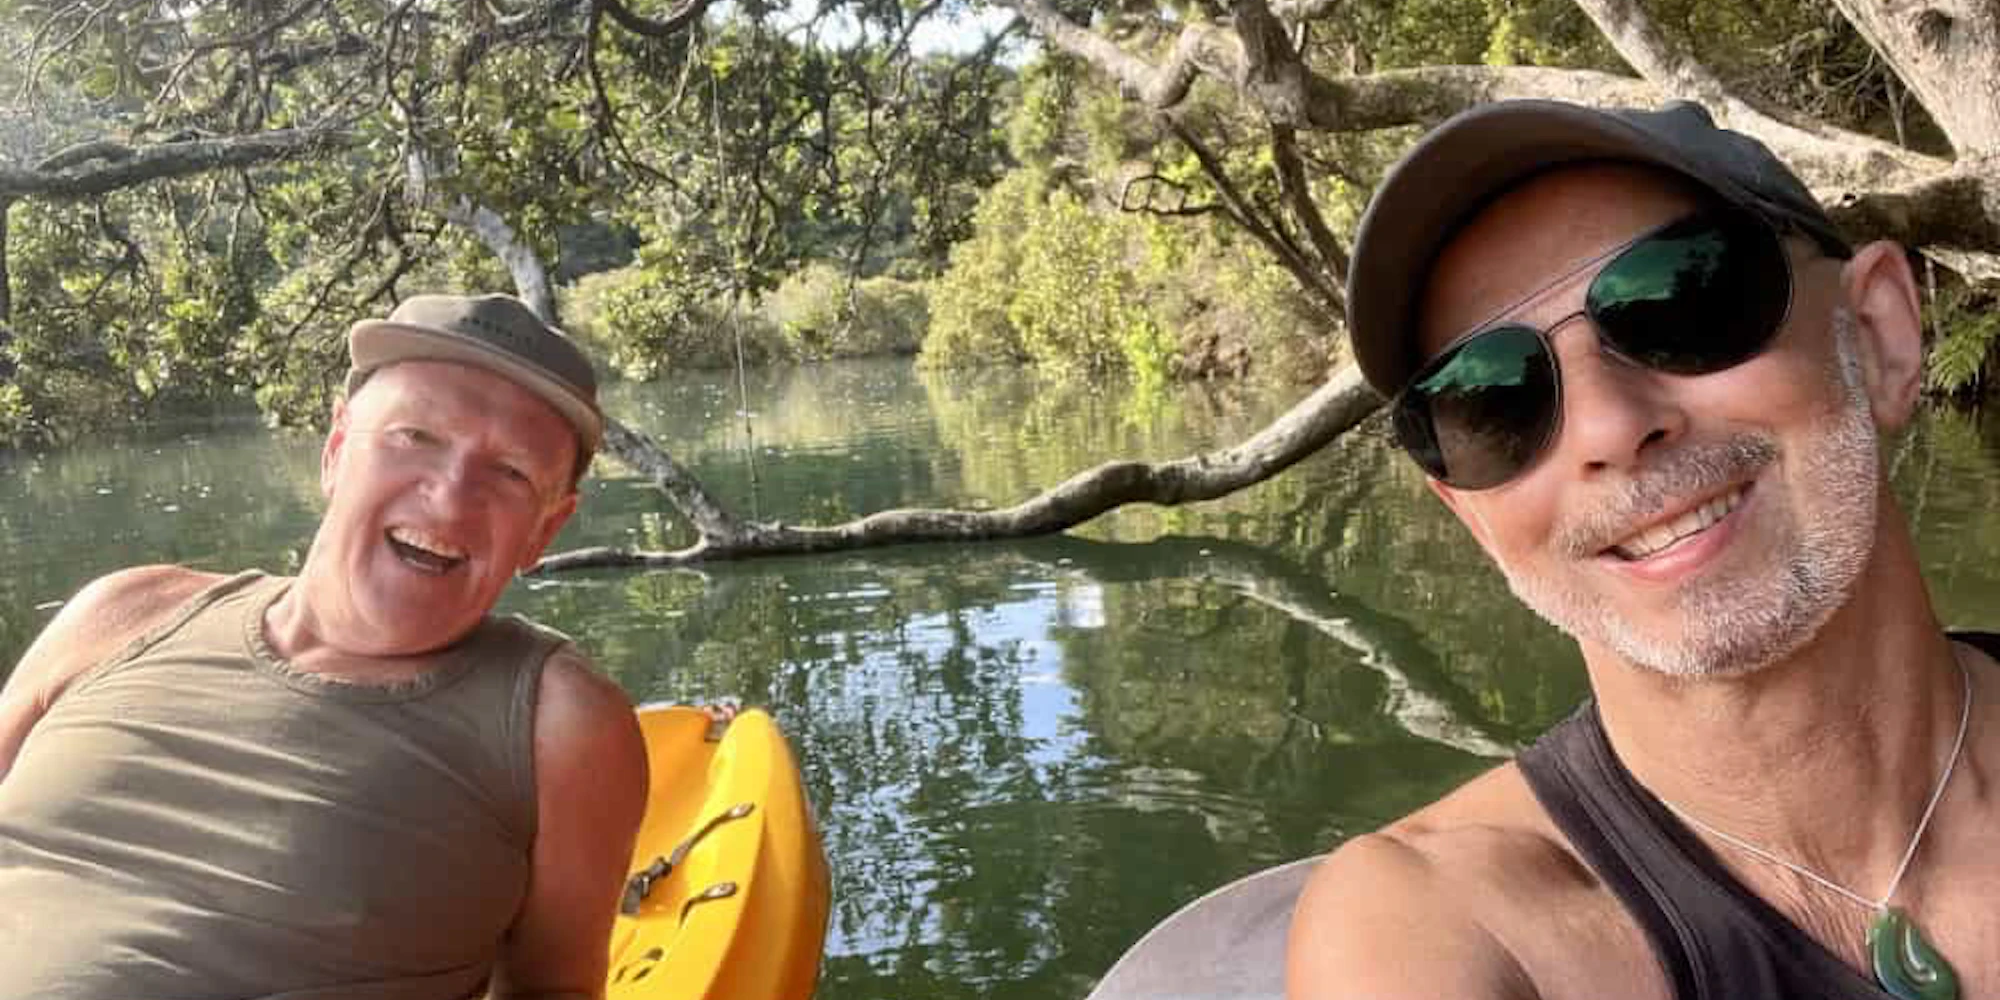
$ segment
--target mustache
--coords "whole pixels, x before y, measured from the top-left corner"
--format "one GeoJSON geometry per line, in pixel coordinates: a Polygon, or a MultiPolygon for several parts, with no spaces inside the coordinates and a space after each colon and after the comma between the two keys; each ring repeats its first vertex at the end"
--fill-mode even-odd
{"type": "Polygon", "coordinates": [[[1720,489],[1732,482],[1747,479],[1776,460],[1779,451],[1774,441],[1759,435],[1739,435],[1722,441],[1691,443],[1659,457],[1638,474],[1609,486],[1593,497],[1588,510],[1563,519],[1552,534],[1558,551],[1575,558],[1591,557],[1629,536],[1640,525],[1658,517],[1670,504],[1720,489]]]}

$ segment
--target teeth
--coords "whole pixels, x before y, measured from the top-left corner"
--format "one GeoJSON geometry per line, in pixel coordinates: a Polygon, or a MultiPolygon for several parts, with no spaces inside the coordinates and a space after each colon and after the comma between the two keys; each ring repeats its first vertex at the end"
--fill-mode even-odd
{"type": "Polygon", "coordinates": [[[1743,495],[1743,488],[1737,488],[1682,514],[1669,522],[1643,530],[1614,548],[1616,553],[1627,559],[1643,559],[1664,549],[1685,537],[1698,533],[1719,521],[1739,504],[1743,495]]]}
{"type": "Polygon", "coordinates": [[[419,529],[403,527],[390,528],[389,535],[394,541],[445,560],[457,560],[466,557],[465,551],[437,537],[419,529]]]}

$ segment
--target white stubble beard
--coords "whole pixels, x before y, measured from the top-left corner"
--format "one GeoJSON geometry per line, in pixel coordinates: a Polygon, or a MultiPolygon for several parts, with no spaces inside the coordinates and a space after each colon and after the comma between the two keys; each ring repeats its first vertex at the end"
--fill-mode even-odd
{"type": "MultiPolygon", "coordinates": [[[[1499,563],[1513,593],[1540,616],[1579,641],[1604,646],[1634,665],[1676,678],[1748,674],[1779,661],[1808,642],[1847,599],[1873,551],[1878,503],[1879,443],[1856,346],[1856,321],[1848,310],[1836,309],[1830,322],[1837,353],[1837,377],[1844,394],[1841,409],[1820,427],[1804,449],[1786,457],[1801,470],[1794,488],[1817,496],[1793,495],[1791,552],[1782,569],[1749,577],[1742,574],[1691,581],[1675,597],[1678,631],[1650,628],[1619,613],[1605,594],[1588,586],[1575,574],[1559,575],[1499,563]]],[[[1660,472],[1626,484],[1622,502],[1607,505],[1622,510],[1644,509],[1662,495],[1685,496],[1689,490],[1721,485],[1712,472],[1716,466],[1743,466],[1777,454],[1776,443],[1763,435],[1744,435],[1685,458],[1667,456],[1660,472]]],[[[1553,545],[1557,559],[1589,558],[1553,545]]]]}

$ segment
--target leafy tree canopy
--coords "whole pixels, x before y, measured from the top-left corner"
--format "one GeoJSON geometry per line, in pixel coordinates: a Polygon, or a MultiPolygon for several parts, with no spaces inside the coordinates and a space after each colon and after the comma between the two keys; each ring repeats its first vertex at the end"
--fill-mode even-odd
{"type": "Polygon", "coordinates": [[[11,111],[0,122],[0,262],[0,304],[16,379],[0,402],[0,432],[45,436],[94,421],[69,403],[85,383],[107,416],[247,392],[274,417],[309,420],[323,413],[347,324],[415,291],[441,287],[513,287],[552,310],[554,285],[542,261],[573,277],[581,256],[637,257],[647,281],[686,301],[725,301],[766,292],[809,260],[836,263],[854,285],[897,261],[932,270],[966,231],[979,191],[998,174],[1009,32],[954,54],[913,52],[911,32],[938,9],[860,2],[817,11],[689,0],[668,11],[611,0],[397,5],[327,0],[243,4],[0,0],[1,90],[11,111]]]}

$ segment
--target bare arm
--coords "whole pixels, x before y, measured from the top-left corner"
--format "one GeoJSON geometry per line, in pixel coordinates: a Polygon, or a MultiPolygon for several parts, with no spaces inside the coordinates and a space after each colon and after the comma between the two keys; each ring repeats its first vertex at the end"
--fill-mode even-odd
{"type": "Polygon", "coordinates": [[[507,937],[491,991],[494,1000],[524,1000],[531,997],[600,998],[607,978],[609,936],[646,797],[647,767],[644,744],[630,701],[612,681],[596,673],[577,653],[565,649],[545,664],[538,694],[534,739],[538,825],[532,853],[528,896],[507,937]]]}
{"type": "Polygon", "coordinates": [[[1518,961],[1472,912],[1465,895],[1441,877],[1433,857],[1393,834],[1370,834],[1352,840],[1328,857],[1313,875],[1297,905],[1288,941],[1287,996],[1290,1000],[1426,1000],[1442,997],[1500,1000],[1531,1000],[1538,995],[1518,961]]]}
{"type": "Polygon", "coordinates": [[[112,656],[151,627],[164,620],[187,599],[222,577],[175,566],[157,565],[120,570],[91,582],[69,600],[27,649],[0,693],[0,782],[4,782],[30,732],[75,678],[112,656]]]}

